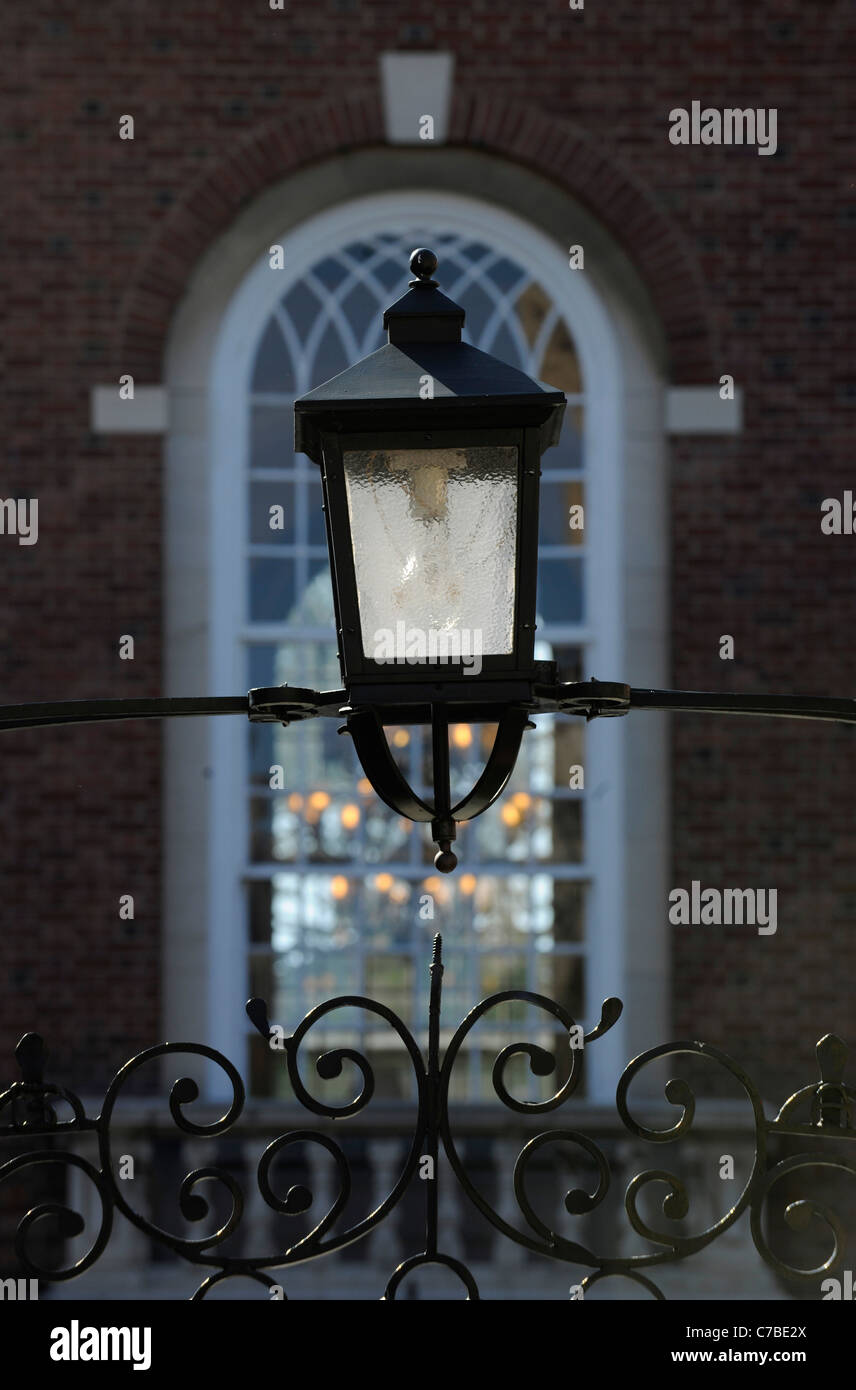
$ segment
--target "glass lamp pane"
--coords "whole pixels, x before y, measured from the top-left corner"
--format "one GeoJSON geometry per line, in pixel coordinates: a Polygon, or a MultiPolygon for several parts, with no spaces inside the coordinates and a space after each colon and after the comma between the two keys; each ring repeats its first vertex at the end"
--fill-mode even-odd
{"type": "Polygon", "coordinates": [[[466,448],[345,451],[344,464],[364,654],[370,660],[425,662],[467,660],[474,666],[476,656],[513,653],[517,539],[518,451],[515,446],[477,446],[466,448]]]}

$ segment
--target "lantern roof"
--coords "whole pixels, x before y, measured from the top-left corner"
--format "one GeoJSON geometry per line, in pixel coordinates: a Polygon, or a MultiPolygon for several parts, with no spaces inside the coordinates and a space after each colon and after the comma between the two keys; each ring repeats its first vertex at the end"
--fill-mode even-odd
{"type": "Polygon", "coordinates": [[[416,249],[409,262],[415,277],[408,291],[384,312],[387,344],[295,401],[295,450],[306,453],[316,464],[321,462],[321,431],[380,431],[384,429],[418,429],[430,421],[432,427],[539,425],[541,452],[558,442],[565,403],[565,393],[534,379],[498,358],[460,341],[466,312],[441,292],[431,276],[437,265],[437,255],[426,249],[416,249]]]}

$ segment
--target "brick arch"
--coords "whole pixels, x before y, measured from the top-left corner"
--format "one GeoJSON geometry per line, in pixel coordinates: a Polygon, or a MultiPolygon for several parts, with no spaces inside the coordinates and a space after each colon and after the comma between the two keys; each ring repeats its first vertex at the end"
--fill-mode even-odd
{"type": "MultiPolygon", "coordinates": [[[[477,91],[458,92],[453,101],[447,145],[483,151],[519,164],[545,177],[586,206],[626,251],[646,285],[664,330],[674,382],[710,381],[718,360],[702,274],[678,227],[659,206],[651,193],[583,130],[532,105],[477,91]]],[[[273,119],[235,143],[229,154],[190,187],[150,241],[124,296],[117,320],[117,360],[141,381],[159,381],[164,347],[171,320],[198,260],[214,239],[254,197],[300,169],[352,151],[386,145],[380,97],[374,90],[308,106],[284,123],[273,119]]]]}

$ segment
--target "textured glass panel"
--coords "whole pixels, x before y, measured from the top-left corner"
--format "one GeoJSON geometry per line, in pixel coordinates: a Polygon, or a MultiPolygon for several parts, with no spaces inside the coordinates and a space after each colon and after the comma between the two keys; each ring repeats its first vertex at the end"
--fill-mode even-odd
{"type": "Polygon", "coordinates": [[[291,544],[295,539],[294,483],[289,481],[276,482],[252,482],[250,490],[250,542],[256,544],[291,544]]]}
{"type": "Polygon", "coordinates": [[[369,659],[438,659],[438,655],[508,654],[512,652],[517,528],[517,448],[510,446],[469,448],[346,452],[344,459],[364,651],[369,659]]]}
{"type": "Polygon", "coordinates": [[[581,622],[583,611],[583,575],[581,559],[548,559],[539,560],[537,613],[539,623],[568,624],[581,622]]]}
{"type": "Polygon", "coordinates": [[[541,487],[539,519],[539,542],[543,545],[581,546],[584,542],[585,534],[585,510],[572,512],[572,508],[584,508],[584,489],[581,481],[554,482],[544,482],[541,487]]]}

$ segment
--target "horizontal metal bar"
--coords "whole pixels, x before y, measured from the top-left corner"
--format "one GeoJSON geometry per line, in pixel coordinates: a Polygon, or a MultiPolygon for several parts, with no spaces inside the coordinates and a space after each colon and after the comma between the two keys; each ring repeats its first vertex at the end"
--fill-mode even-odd
{"type": "Polygon", "coordinates": [[[243,695],[234,697],[200,697],[85,700],[0,706],[0,731],[20,728],[53,726],[67,724],[105,722],[130,719],[184,716],[205,716],[229,714],[248,714],[248,696],[243,695]]]}
{"type": "MultiPolygon", "coordinates": [[[[248,696],[231,697],[185,697],[68,701],[0,706],[0,732],[17,728],[40,727],[146,718],[209,716],[249,713],[248,696]]],[[[856,699],[849,697],[745,694],[630,688],[628,708],[681,712],[739,714],[856,724],[856,699]]],[[[589,701],[593,715],[597,715],[598,696],[594,690],[589,701]]],[[[339,699],[345,692],[333,692],[339,699]]],[[[283,693],[294,693],[283,687],[283,693]]],[[[581,693],[586,683],[580,683],[581,693]]]]}
{"type": "Polygon", "coordinates": [[[781,695],[754,695],[689,691],[676,691],[630,688],[630,709],[649,709],[678,712],[721,713],[803,719],[856,724],[856,699],[848,697],[781,695]]]}

